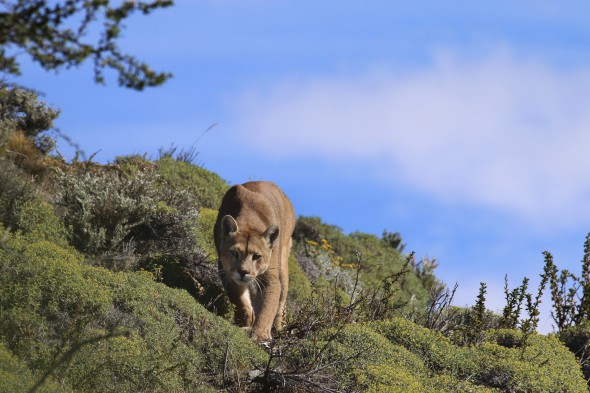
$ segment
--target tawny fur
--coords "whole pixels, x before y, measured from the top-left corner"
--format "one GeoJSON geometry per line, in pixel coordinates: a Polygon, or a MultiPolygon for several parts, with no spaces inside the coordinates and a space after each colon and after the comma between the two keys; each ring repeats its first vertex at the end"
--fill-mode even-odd
{"type": "Polygon", "coordinates": [[[251,329],[251,335],[254,340],[261,341],[270,340],[272,327],[279,331],[282,327],[288,288],[288,261],[292,236],[296,219],[292,205],[287,197],[273,182],[249,182],[231,187],[222,200],[214,230],[214,238],[219,260],[219,272],[230,301],[235,305],[235,322],[240,326],[251,329]]]}

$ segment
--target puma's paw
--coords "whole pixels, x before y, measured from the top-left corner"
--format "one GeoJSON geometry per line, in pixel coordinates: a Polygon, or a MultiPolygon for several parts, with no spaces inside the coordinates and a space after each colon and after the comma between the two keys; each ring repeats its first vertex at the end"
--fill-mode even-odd
{"type": "Polygon", "coordinates": [[[264,332],[256,331],[252,330],[250,334],[251,338],[255,341],[260,343],[261,342],[270,342],[272,339],[272,335],[271,337],[270,332],[264,332]]]}

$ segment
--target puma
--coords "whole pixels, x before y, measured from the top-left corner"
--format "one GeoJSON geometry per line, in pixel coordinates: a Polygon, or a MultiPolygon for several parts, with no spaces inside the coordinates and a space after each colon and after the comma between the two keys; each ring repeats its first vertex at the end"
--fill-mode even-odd
{"type": "Polygon", "coordinates": [[[271,330],[273,325],[278,332],[282,329],[288,286],[288,261],[296,219],[293,207],[289,200],[279,187],[270,182],[249,182],[242,185],[236,185],[230,188],[223,198],[214,229],[214,239],[219,259],[219,273],[229,299],[235,306],[234,320],[237,325],[249,329],[252,338],[257,341],[267,341],[271,339],[271,330]]]}

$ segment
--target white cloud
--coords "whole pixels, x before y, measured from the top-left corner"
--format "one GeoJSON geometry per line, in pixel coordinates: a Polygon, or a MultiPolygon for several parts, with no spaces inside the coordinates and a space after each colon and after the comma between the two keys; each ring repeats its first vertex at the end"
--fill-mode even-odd
{"type": "Polygon", "coordinates": [[[375,172],[388,181],[403,182],[408,186],[449,203],[465,203],[519,213],[535,221],[549,221],[551,225],[567,225],[579,223],[590,218],[590,183],[589,179],[590,153],[590,69],[562,70],[546,66],[540,61],[518,59],[506,51],[497,51],[486,58],[475,61],[463,61],[441,52],[431,66],[413,72],[375,71],[357,79],[325,78],[284,84],[264,93],[243,95],[237,107],[237,127],[250,144],[269,154],[295,157],[312,155],[334,160],[374,162],[375,172]]]}

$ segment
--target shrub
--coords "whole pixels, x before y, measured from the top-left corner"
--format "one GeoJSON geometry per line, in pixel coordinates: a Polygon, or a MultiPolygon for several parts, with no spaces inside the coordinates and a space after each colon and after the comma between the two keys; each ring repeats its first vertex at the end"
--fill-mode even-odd
{"type": "Polygon", "coordinates": [[[0,159],[0,223],[12,231],[20,231],[34,235],[41,239],[49,240],[63,246],[67,245],[67,233],[64,224],[55,213],[53,206],[39,198],[34,184],[26,180],[26,176],[9,161],[0,159]]]}
{"type": "Polygon", "coordinates": [[[565,269],[560,271],[553,262],[553,257],[548,251],[544,252],[545,262],[544,275],[548,276],[550,286],[553,309],[552,316],[556,324],[559,331],[575,326],[579,324],[584,324],[590,317],[590,232],[586,237],[584,248],[584,255],[582,261],[581,274],[578,276],[565,269]]]}
{"type": "Polygon", "coordinates": [[[499,329],[501,330],[490,331],[486,344],[476,354],[481,375],[486,376],[485,370],[487,369],[487,379],[497,381],[505,377],[507,381],[501,387],[505,389],[509,388],[513,391],[573,392],[587,392],[587,386],[574,356],[556,337],[536,334],[530,334],[520,331],[499,329]]]}
{"type": "Polygon", "coordinates": [[[311,391],[409,392],[494,392],[494,389],[472,384],[466,377],[462,380],[455,377],[450,373],[439,374],[431,370],[424,361],[423,357],[388,339],[372,330],[369,324],[346,324],[339,327],[323,329],[309,335],[303,340],[286,342],[278,345],[274,350],[281,354],[275,366],[279,371],[270,372],[266,387],[269,390],[282,382],[281,388],[288,392],[311,391]],[[269,380],[276,385],[268,384],[269,380]]]}
{"type": "Polygon", "coordinates": [[[453,300],[459,284],[455,284],[452,290],[439,285],[431,294],[425,310],[421,310],[407,315],[408,320],[426,328],[440,332],[451,339],[464,331],[464,322],[469,315],[471,310],[459,307],[453,305],[453,300]]]}
{"type": "Polygon", "coordinates": [[[18,224],[17,219],[19,207],[35,198],[35,193],[33,185],[26,178],[20,169],[15,166],[12,162],[4,159],[0,159],[0,220],[5,227],[12,229],[17,229],[18,224]]]}
{"type": "Polygon", "coordinates": [[[376,333],[367,326],[355,324],[347,326],[337,333],[330,355],[334,360],[343,363],[335,368],[339,372],[340,379],[348,380],[346,385],[359,387],[370,391],[377,391],[386,387],[393,390],[404,387],[413,391],[419,391],[424,388],[422,379],[427,377],[429,371],[419,357],[400,346],[394,345],[381,335],[376,333]],[[395,374],[396,379],[387,380],[388,375],[395,374]]]}
{"type": "Polygon", "coordinates": [[[111,168],[99,168],[95,170],[60,174],[61,190],[56,199],[62,217],[70,232],[70,242],[79,250],[94,257],[97,264],[115,271],[146,269],[158,273],[159,277],[171,286],[184,288],[196,294],[197,290],[185,267],[200,263],[206,257],[196,244],[195,226],[198,215],[196,203],[190,194],[165,187],[159,182],[159,176],[152,171],[125,174],[111,168]]]}
{"type": "Polygon", "coordinates": [[[2,271],[6,273],[1,276],[2,288],[0,300],[0,324],[2,337],[12,351],[35,369],[40,369],[55,357],[56,351],[66,338],[74,340],[83,335],[84,329],[83,317],[90,314],[100,318],[104,316],[108,310],[105,291],[95,284],[82,276],[79,263],[74,255],[65,250],[46,241],[35,241],[30,244],[21,235],[12,238],[1,252],[2,271]]]}
{"type": "Polygon", "coordinates": [[[62,221],[57,216],[54,211],[53,206],[41,200],[36,199],[23,202],[17,204],[17,212],[15,216],[15,228],[40,240],[47,240],[62,247],[67,247],[67,231],[62,221]]]}
{"type": "Polygon", "coordinates": [[[197,201],[188,190],[180,190],[172,187],[156,173],[152,164],[138,156],[118,160],[119,164],[113,167],[98,167],[76,173],[61,173],[61,192],[55,201],[61,208],[61,214],[70,231],[72,244],[79,250],[93,256],[96,264],[114,271],[122,271],[143,269],[153,272],[157,279],[172,287],[185,289],[207,308],[222,315],[228,314],[230,306],[223,294],[223,288],[217,273],[217,267],[211,263],[212,234],[215,212],[203,208],[203,217],[199,215],[197,201]]]}
{"type": "MultiPolygon", "coordinates": [[[[16,131],[8,136],[6,146],[6,151],[8,156],[18,167],[22,168],[28,173],[37,176],[45,174],[50,166],[46,163],[51,160],[35,145],[34,140],[24,134],[20,131],[16,131]]],[[[45,147],[45,149],[51,150],[52,146],[45,147]]]]}
{"type": "Polygon", "coordinates": [[[53,128],[53,122],[59,115],[59,110],[55,110],[47,106],[45,102],[39,100],[36,92],[22,88],[8,87],[4,82],[0,80],[0,156],[9,158],[29,173],[35,175],[40,175],[47,172],[48,162],[56,161],[46,155],[55,147],[55,141],[49,136],[42,133],[53,128]]]}
{"type": "Polygon", "coordinates": [[[381,393],[385,392],[396,393],[414,392],[435,393],[435,391],[426,387],[413,373],[396,365],[378,364],[368,364],[357,370],[355,374],[357,381],[357,388],[362,387],[364,392],[369,393],[381,393]]]}
{"type": "Polygon", "coordinates": [[[306,254],[309,258],[309,261],[314,265],[315,277],[314,282],[321,281],[327,281],[329,285],[334,285],[340,288],[346,293],[350,294],[357,289],[360,289],[360,283],[356,282],[355,277],[355,271],[354,267],[356,266],[353,262],[347,267],[342,267],[342,257],[338,256],[332,249],[332,247],[326,239],[322,239],[319,243],[310,240],[306,242],[306,254]]]}
{"type": "Polygon", "coordinates": [[[134,392],[139,391],[168,392],[177,391],[196,392],[205,388],[229,386],[243,378],[244,372],[265,360],[266,356],[240,329],[209,313],[185,292],[169,288],[154,281],[152,275],[146,272],[127,272],[113,273],[102,268],[86,266],[72,253],[46,241],[16,234],[10,235],[0,250],[0,323],[0,340],[36,373],[50,372],[57,380],[64,381],[76,391],[91,392],[134,392]]]}
{"type": "Polygon", "coordinates": [[[59,110],[55,110],[47,106],[45,102],[39,101],[37,93],[33,91],[21,88],[10,88],[4,83],[0,81],[0,136],[5,132],[20,131],[30,137],[34,137],[44,131],[51,129],[53,126],[53,122],[59,115],[59,110]]]}
{"type": "Polygon", "coordinates": [[[473,307],[462,309],[458,309],[456,315],[456,324],[453,329],[448,330],[445,334],[452,342],[461,346],[467,346],[478,345],[482,343],[486,336],[486,332],[491,329],[497,329],[500,325],[501,317],[492,312],[485,307],[487,288],[487,283],[481,282],[476,302],[473,307]]]}
{"type": "Polygon", "coordinates": [[[29,370],[25,364],[13,355],[8,350],[4,345],[0,344],[0,392],[13,393],[24,393],[31,392],[35,388],[37,393],[62,393],[73,392],[67,387],[58,385],[53,379],[46,380],[36,388],[43,377],[39,375],[35,375],[29,370]]]}
{"type": "Polygon", "coordinates": [[[218,211],[216,210],[205,208],[201,208],[199,212],[196,228],[196,245],[205,252],[205,254],[209,256],[212,261],[215,261],[217,258],[215,246],[213,238],[213,230],[217,217],[218,211]]]}
{"type": "Polygon", "coordinates": [[[382,334],[394,343],[401,345],[422,358],[427,366],[436,373],[448,375],[462,381],[468,380],[477,385],[513,392],[586,392],[587,388],[580,369],[571,353],[554,337],[527,334],[512,330],[504,330],[490,331],[484,342],[479,345],[466,348],[457,347],[440,334],[417,326],[400,319],[395,319],[387,322],[376,322],[369,325],[376,331],[382,334]]]}
{"type": "Polygon", "coordinates": [[[151,161],[144,156],[136,155],[131,155],[129,156],[119,156],[115,158],[115,165],[119,171],[128,176],[133,176],[139,173],[146,172],[153,172],[156,166],[154,162],[151,161]]]}
{"type": "Polygon", "coordinates": [[[182,161],[175,160],[169,157],[165,157],[156,162],[157,173],[172,187],[177,190],[186,190],[197,199],[201,208],[218,209],[222,199],[229,187],[227,183],[216,174],[198,166],[182,161]]]}
{"type": "Polygon", "coordinates": [[[576,356],[584,374],[585,380],[590,381],[590,322],[586,321],[587,322],[563,329],[558,333],[558,337],[572,353],[576,356]]]}
{"type": "Polygon", "coordinates": [[[71,228],[71,242],[79,250],[93,255],[122,250],[126,243],[132,243],[137,253],[142,254],[153,252],[157,253],[188,254],[195,253],[194,235],[191,227],[195,222],[198,214],[195,203],[188,193],[178,192],[159,185],[157,175],[152,172],[139,172],[130,177],[105,167],[94,172],[88,171],[76,174],[62,172],[60,177],[61,191],[56,200],[56,204],[61,208],[62,217],[67,227],[71,228]]]}
{"type": "MultiPolygon", "coordinates": [[[[379,238],[374,235],[358,232],[345,235],[340,228],[323,223],[318,217],[298,217],[294,235],[294,249],[299,256],[309,256],[309,244],[318,244],[319,248],[325,244],[321,241],[327,241],[331,248],[327,250],[333,254],[332,261],[337,260],[336,266],[355,269],[359,265],[359,253],[363,259],[360,274],[360,286],[368,290],[379,288],[385,278],[393,276],[403,269],[408,257],[401,254],[401,239],[397,236],[385,232],[383,238],[379,238]]],[[[405,276],[403,280],[395,284],[396,290],[399,289],[399,297],[405,299],[414,299],[409,308],[420,309],[425,307],[428,301],[431,290],[437,286],[441,285],[434,276],[433,271],[437,265],[428,261],[428,263],[413,264],[411,272],[405,276]]],[[[341,275],[340,279],[344,283],[354,280],[341,275]]]]}
{"type": "Polygon", "coordinates": [[[383,335],[388,339],[395,344],[403,346],[411,352],[420,356],[429,368],[436,371],[445,369],[446,365],[453,362],[453,357],[458,355],[456,349],[447,338],[440,333],[428,330],[403,319],[398,318],[394,318],[389,321],[369,323],[369,326],[375,331],[383,335]]]}
{"type": "Polygon", "coordinates": [[[289,271],[289,281],[288,304],[290,305],[301,304],[310,298],[312,291],[312,285],[309,279],[303,272],[295,256],[291,253],[289,257],[288,265],[289,271]]]}
{"type": "Polygon", "coordinates": [[[420,366],[420,360],[402,348],[395,347],[383,337],[359,325],[340,325],[342,326],[323,329],[306,335],[304,339],[293,340],[289,335],[273,343],[272,352],[279,354],[265,371],[264,376],[259,379],[265,391],[279,390],[289,392],[316,391],[366,391],[371,367],[380,367],[386,363],[395,364],[405,373],[404,377],[408,380],[419,381],[420,377],[412,374],[405,367],[405,363],[420,366]],[[402,359],[405,355],[409,356],[407,360],[402,359]]]}

